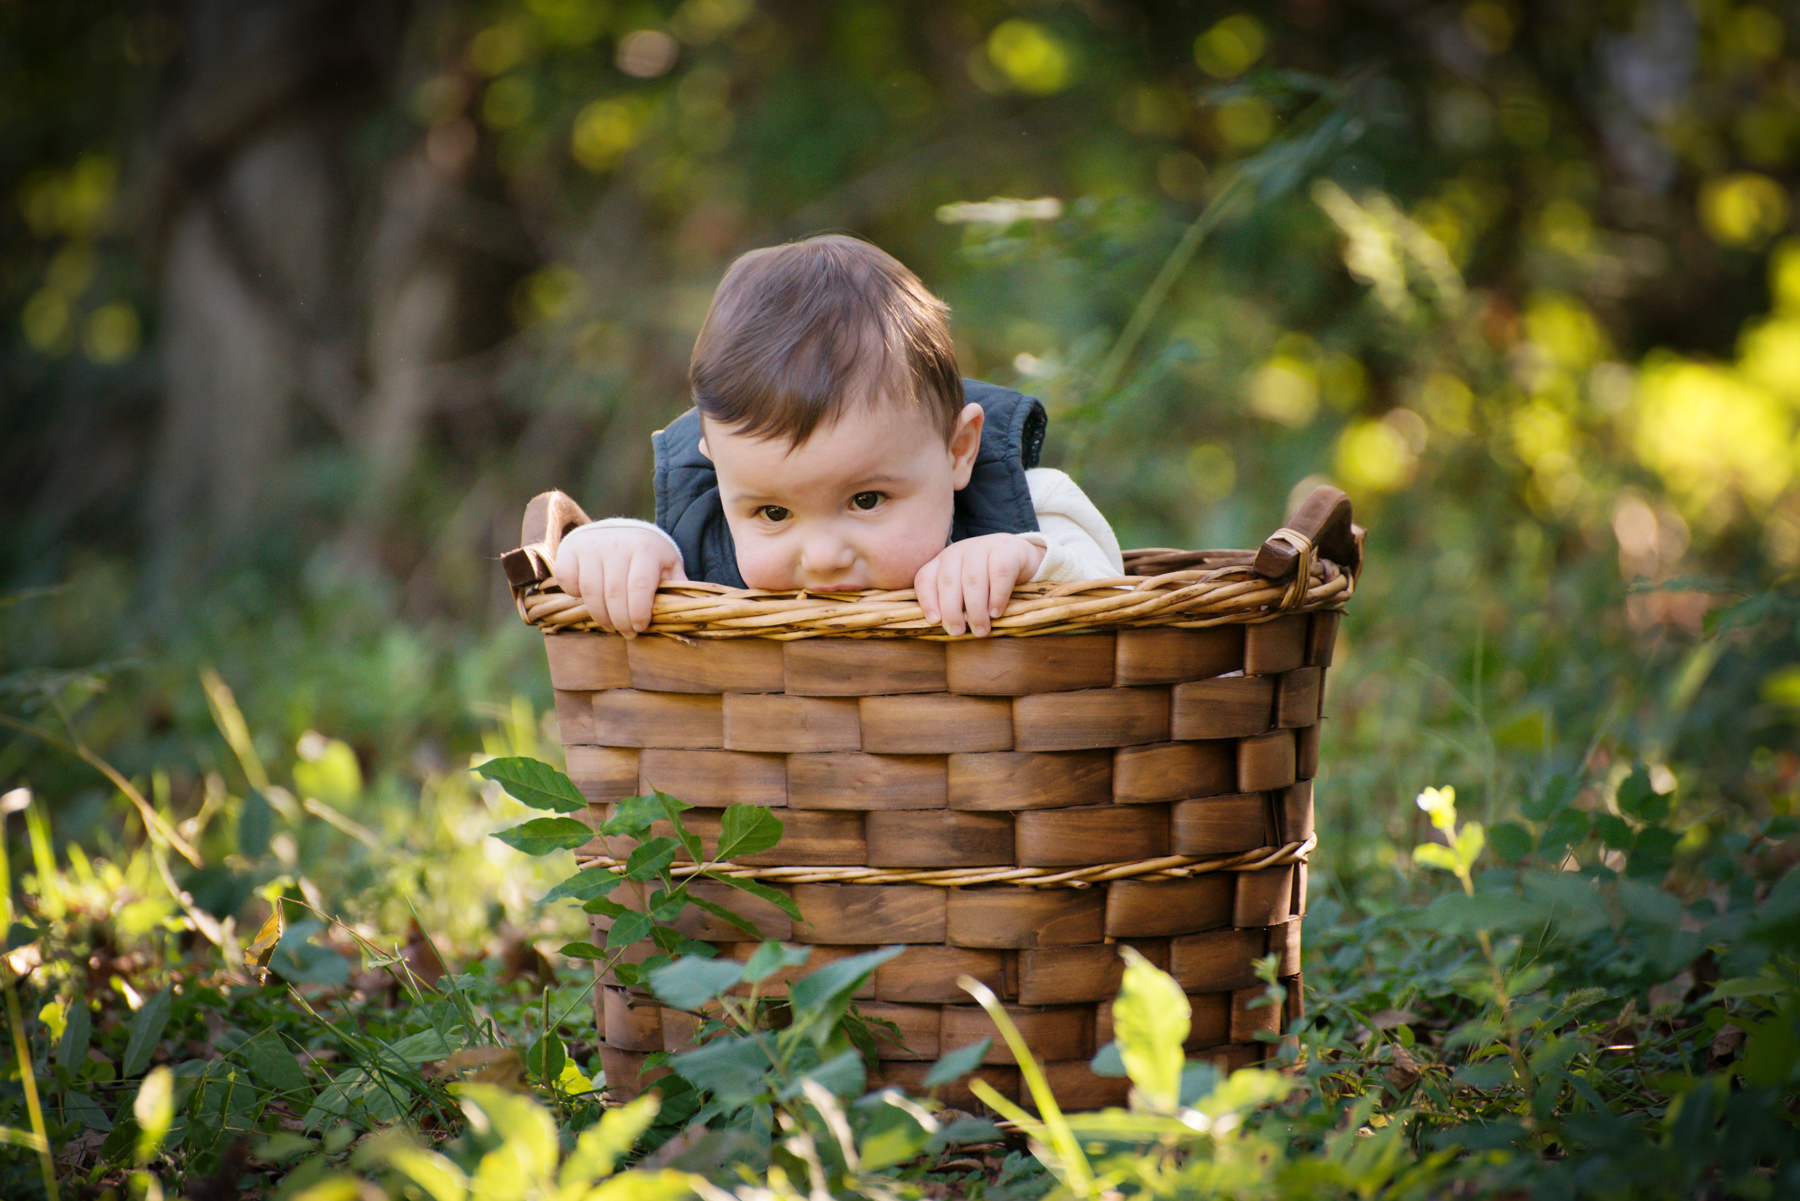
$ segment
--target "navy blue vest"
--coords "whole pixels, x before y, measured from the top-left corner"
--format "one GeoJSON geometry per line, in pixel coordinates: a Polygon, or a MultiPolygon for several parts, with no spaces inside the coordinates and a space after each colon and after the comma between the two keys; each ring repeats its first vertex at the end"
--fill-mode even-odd
{"type": "MultiPolygon", "coordinates": [[[[981,404],[985,417],[980,446],[968,485],[956,493],[951,541],[999,532],[1022,533],[1039,529],[1024,472],[1038,463],[1047,428],[1047,415],[1039,399],[980,381],[964,381],[966,401],[981,404]]],[[[677,542],[688,578],[739,588],[745,587],[737,566],[734,543],[723,510],[712,462],[699,449],[701,429],[698,413],[692,408],[653,436],[656,523],[677,542]]]]}

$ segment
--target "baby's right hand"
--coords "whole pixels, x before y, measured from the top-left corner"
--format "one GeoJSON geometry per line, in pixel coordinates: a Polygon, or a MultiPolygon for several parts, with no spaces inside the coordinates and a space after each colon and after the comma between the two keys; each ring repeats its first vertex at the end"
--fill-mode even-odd
{"type": "Polygon", "coordinates": [[[560,543],[553,572],[564,592],[580,597],[597,626],[630,638],[649,627],[657,589],[664,580],[683,581],[687,580],[679,552],[660,532],[633,525],[589,527],[574,531],[560,543]]]}

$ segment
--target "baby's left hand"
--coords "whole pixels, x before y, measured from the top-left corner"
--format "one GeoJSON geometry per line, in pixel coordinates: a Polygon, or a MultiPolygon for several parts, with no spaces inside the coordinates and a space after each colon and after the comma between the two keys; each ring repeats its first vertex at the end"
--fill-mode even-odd
{"type": "Polygon", "coordinates": [[[1004,609],[1016,584],[1035,575],[1046,549],[1018,535],[1003,533],[981,536],[952,543],[917,571],[915,589],[926,620],[941,623],[948,634],[962,634],[965,628],[981,637],[991,632],[992,622],[1004,609]]]}

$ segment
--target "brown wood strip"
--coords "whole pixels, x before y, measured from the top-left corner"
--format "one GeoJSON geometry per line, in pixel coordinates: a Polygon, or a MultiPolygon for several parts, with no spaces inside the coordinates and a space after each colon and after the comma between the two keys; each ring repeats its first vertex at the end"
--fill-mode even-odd
{"type": "Polygon", "coordinates": [[[1114,682],[1121,686],[1172,684],[1240,671],[1244,664],[1244,625],[1228,624],[1200,629],[1126,629],[1118,631],[1114,682]]]}
{"type": "Polygon", "coordinates": [[[870,1023],[869,1032],[874,1037],[878,1056],[884,1060],[934,1061],[941,1056],[940,1008],[935,1006],[900,1004],[878,1000],[858,1002],[857,1011],[870,1023]],[[897,1029],[897,1033],[879,1024],[890,1021],[897,1029]]]}
{"type": "Polygon", "coordinates": [[[665,1009],[661,1015],[663,1050],[673,1053],[691,1048],[697,1044],[701,1022],[696,1016],[675,1010],[665,1009]]]}
{"type": "MultiPolygon", "coordinates": [[[[1003,1008],[1036,1058],[1043,1060],[1091,1058],[1094,1052],[1094,1007],[1090,1005],[1038,1008],[1007,1004],[1003,1008]]],[[[947,1051],[966,1046],[984,1038],[992,1039],[983,1063],[1016,1064],[1017,1060],[994,1024],[980,1006],[946,1006],[942,1009],[941,1044],[947,1051]]]]}
{"type": "Polygon", "coordinates": [[[915,755],[872,755],[857,751],[790,755],[787,759],[788,804],[795,808],[876,810],[887,809],[943,809],[947,800],[947,773],[945,756],[915,755]]]}
{"type": "Polygon", "coordinates": [[[1295,918],[1268,931],[1269,951],[1279,954],[1280,958],[1276,975],[1280,977],[1292,976],[1300,971],[1302,945],[1301,938],[1302,920],[1295,918]]]}
{"type": "Polygon", "coordinates": [[[1021,811],[1015,818],[1016,863],[1025,867],[1071,866],[1150,859],[1170,854],[1169,810],[1167,805],[1107,806],[1021,811]]]}
{"type": "Polygon", "coordinates": [[[607,1089],[627,1097],[634,1097],[655,1081],[669,1074],[671,1069],[666,1066],[646,1070],[644,1064],[651,1052],[634,1052],[602,1042],[598,1048],[604,1070],[607,1089]]]}
{"type": "MultiPolygon", "coordinates": [[[[733,857],[733,862],[748,866],[844,866],[865,864],[867,851],[861,813],[786,808],[777,814],[783,828],[780,844],[766,851],[733,857]]],[[[694,809],[681,814],[688,831],[699,836],[708,856],[716,854],[722,819],[722,810],[694,809]]],[[[660,835],[673,833],[660,822],[652,826],[653,833],[660,835]]]]}
{"type": "Polygon", "coordinates": [[[1299,842],[1312,835],[1314,831],[1313,785],[1311,780],[1303,779],[1281,791],[1277,796],[1277,811],[1280,817],[1279,836],[1282,842],[1299,842]]]}
{"type": "Polygon", "coordinates": [[[592,693],[592,708],[597,742],[607,745],[635,747],[716,748],[723,747],[723,722],[720,696],[644,692],[621,689],[592,693]]]}
{"type": "Polygon", "coordinates": [[[762,693],[783,691],[784,683],[782,644],[759,638],[696,641],[692,642],[664,636],[642,636],[626,641],[632,688],[651,691],[693,693],[762,693]]]}
{"type": "Polygon", "coordinates": [[[630,687],[630,676],[624,637],[598,633],[558,633],[544,635],[552,686],[561,690],[587,692],[630,687]]]}
{"type": "Polygon", "coordinates": [[[787,766],[783,756],[722,750],[649,748],[638,753],[635,792],[644,795],[659,790],[698,808],[723,808],[735,802],[778,808],[787,804],[787,766]]]}
{"type": "Polygon", "coordinates": [[[1277,844],[1270,825],[1269,800],[1261,793],[1242,793],[1176,802],[1171,811],[1171,853],[1198,857],[1231,854],[1277,844]]]}
{"type": "Polygon", "coordinates": [[[602,985],[607,1044],[621,1049],[646,1052],[663,1050],[661,1006],[646,999],[633,997],[626,990],[602,985]]]}
{"type": "Polygon", "coordinates": [[[1317,776],[1319,763],[1320,727],[1316,725],[1300,728],[1296,733],[1296,774],[1299,779],[1312,779],[1317,776]]]}
{"type": "Polygon", "coordinates": [[[946,940],[946,893],[954,891],[925,885],[794,884],[792,896],[804,919],[794,927],[795,942],[830,944],[943,944],[946,940]]]}
{"type": "MultiPolygon", "coordinates": [[[[783,910],[770,902],[717,881],[697,880],[687,884],[691,894],[718,905],[745,918],[754,924],[764,940],[786,941],[792,937],[793,921],[783,910]]],[[[686,906],[674,921],[674,928],[688,937],[711,942],[730,943],[744,942],[753,947],[758,944],[744,930],[696,906],[686,906]]],[[[627,882],[611,895],[625,904],[633,885],[627,882]]]]}
{"type": "Polygon", "coordinates": [[[865,822],[869,866],[881,867],[937,868],[1012,865],[1014,846],[1013,818],[1006,814],[939,810],[892,810],[868,812],[865,822]]]}
{"type": "Polygon", "coordinates": [[[1308,895],[1308,864],[1302,861],[1294,864],[1294,886],[1290,906],[1290,912],[1293,917],[1301,917],[1305,915],[1308,895]]]}
{"type": "Polygon", "coordinates": [[[1271,1003],[1265,987],[1260,984],[1256,987],[1233,991],[1229,1038],[1236,1043],[1253,1043],[1259,1034],[1279,1035],[1282,1028],[1282,1007],[1271,1003]]]}
{"type": "Polygon", "coordinates": [[[1214,872],[1189,878],[1170,880],[1119,880],[1106,885],[1106,936],[1113,938],[1165,937],[1188,934],[1231,925],[1236,889],[1230,872],[1214,872]]]}
{"type": "Polygon", "coordinates": [[[1331,665],[1336,637],[1340,623],[1341,613],[1334,610],[1320,610],[1311,614],[1306,663],[1324,668],[1331,665]]]}
{"type": "Polygon", "coordinates": [[[1232,924],[1240,928],[1275,926],[1288,921],[1291,913],[1293,882],[1291,864],[1259,870],[1236,873],[1238,884],[1232,924]]]}
{"type": "Polygon", "coordinates": [[[970,948],[1008,949],[1098,943],[1104,938],[1105,893],[1100,889],[1035,889],[1020,887],[987,887],[946,890],[947,943],[970,948]]]}
{"type": "Polygon", "coordinates": [[[1103,633],[1028,638],[992,637],[947,643],[947,683],[950,693],[1007,696],[1112,686],[1114,674],[1115,634],[1103,633]]]}
{"type": "Polygon", "coordinates": [[[1255,792],[1284,788],[1297,780],[1297,744],[1292,731],[1278,730],[1262,735],[1243,739],[1238,745],[1238,789],[1242,792],[1255,792]]]}
{"type": "Polygon", "coordinates": [[[921,695],[871,696],[861,697],[862,750],[873,753],[896,754],[1001,751],[1013,748],[1012,704],[1003,698],[927,694],[921,695]]]}
{"type": "Polygon", "coordinates": [[[567,745],[564,750],[568,777],[589,802],[604,802],[638,794],[638,763],[640,752],[634,749],[578,745],[567,745]]]}
{"type": "Polygon", "coordinates": [[[1219,992],[1255,986],[1254,961],[1266,953],[1266,932],[1262,929],[1241,929],[1227,928],[1174,938],[1171,943],[1171,974],[1187,993],[1219,992]]]}
{"type": "Polygon", "coordinates": [[[835,752],[860,750],[862,741],[856,700],[845,698],[817,698],[770,694],[727,694],[723,699],[723,743],[730,750],[774,752],[835,752]]]}
{"type": "Polygon", "coordinates": [[[559,738],[566,749],[576,745],[591,745],[597,742],[592,701],[594,694],[557,689],[554,693],[554,702],[559,731],[559,738]]]}
{"type": "Polygon", "coordinates": [[[1282,982],[1287,991],[1285,1020],[1289,1025],[1305,1016],[1304,989],[1303,973],[1296,973],[1293,977],[1283,979],[1282,982]]]}
{"type": "Polygon", "coordinates": [[[1254,676],[1226,676],[1180,684],[1173,687],[1171,726],[1173,738],[1180,740],[1194,740],[1236,738],[1263,733],[1271,728],[1274,717],[1275,683],[1273,679],[1254,676]]]}
{"type": "Polygon", "coordinates": [[[1216,1070],[1224,1075],[1262,1064],[1271,1048],[1267,1044],[1226,1042],[1207,1049],[1204,1059],[1213,1064],[1216,1070]]]}
{"type": "Polygon", "coordinates": [[[1019,696],[1013,700],[1014,747],[1026,751],[1053,751],[1125,746],[1166,741],[1170,738],[1170,704],[1168,688],[1151,687],[1145,688],[1108,688],[1019,696]]]}
{"type": "Polygon", "coordinates": [[[1149,803],[1215,795],[1236,790],[1236,746],[1230,739],[1186,742],[1170,742],[1120,748],[1113,753],[1112,800],[1126,804],[1149,803]]]}
{"type": "Polygon", "coordinates": [[[998,951],[942,946],[914,945],[902,954],[877,968],[874,978],[874,996],[883,1001],[918,1004],[947,1004],[966,1003],[972,998],[956,982],[961,975],[973,977],[1004,998],[1008,993],[1005,953],[998,951]]]}
{"type": "Polygon", "coordinates": [[[1115,944],[1103,944],[1079,946],[1029,949],[1018,952],[1018,1003],[1028,1005],[1094,1003],[1111,999],[1117,995],[1122,981],[1124,963],[1115,944]]]}
{"type": "MultiPolygon", "coordinates": [[[[1047,1084],[1059,1107],[1068,1112],[1092,1111],[1109,1108],[1123,1108],[1129,1101],[1131,1086],[1129,1078],[1101,1076],[1093,1072],[1089,1060],[1074,1059],[1041,1063],[1041,1067],[1047,1084]]],[[[1029,1111],[1037,1112],[1028,1091],[1022,1102],[1029,1111]]]]}
{"type": "Polygon", "coordinates": [[[790,694],[816,696],[849,696],[938,692],[946,690],[946,644],[907,638],[856,639],[844,638],[815,638],[780,643],[784,653],[786,689],[790,694]]]}
{"type": "Polygon", "coordinates": [[[1245,654],[1244,671],[1249,675],[1276,675],[1306,664],[1310,618],[1309,614],[1290,614],[1267,622],[1247,625],[1245,629],[1245,654]]]}
{"type": "Polygon", "coordinates": [[[1276,719],[1277,727],[1294,728],[1316,725],[1320,717],[1324,676],[1323,668],[1307,666],[1295,669],[1279,677],[1276,719]]]}
{"type": "Polygon", "coordinates": [[[950,808],[964,810],[1017,810],[1107,803],[1113,793],[1113,753],[1103,750],[1040,753],[1030,752],[998,752],[953,754],[948,757],[948,801],[950,808]]]}

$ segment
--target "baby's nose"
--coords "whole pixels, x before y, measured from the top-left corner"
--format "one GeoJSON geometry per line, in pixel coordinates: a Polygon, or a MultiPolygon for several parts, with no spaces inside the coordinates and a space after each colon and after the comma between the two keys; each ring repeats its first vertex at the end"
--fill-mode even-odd
{"type": "Polygon", "coordinates": [[[806,540],[802,545],[801,565],[804,572],[813,577],[827,577],[850,566],[854,561],[854,552],[852,547],[842,539],[827,535],[815,535],[806,540]]]}

